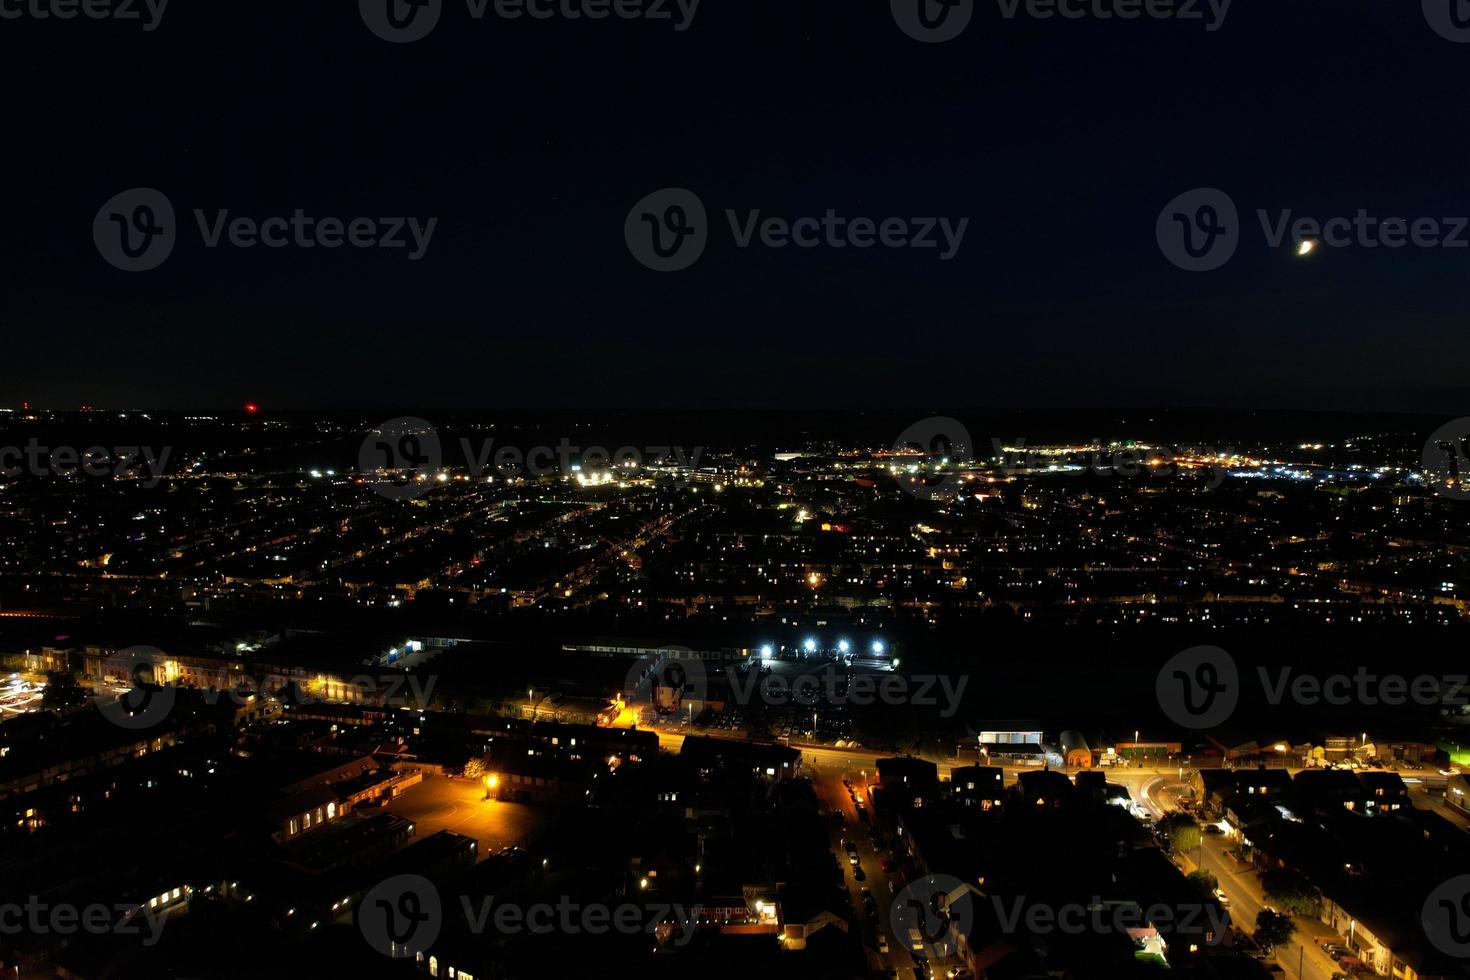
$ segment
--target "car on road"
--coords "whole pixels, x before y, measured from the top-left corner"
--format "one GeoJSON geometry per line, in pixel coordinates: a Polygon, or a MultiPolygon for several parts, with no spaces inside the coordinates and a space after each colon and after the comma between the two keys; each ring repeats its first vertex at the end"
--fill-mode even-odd
{"type": "Polygon", "coordinates": [[[1225,834],[1218,824],[1210,823],[1204,825],[1204,832],[1209,835],[1216,836],[1225,834]]]}
{"type": "Polygon", "coordinates": [[[1354,955],[1351,949],[1340,944],[1334,943],[1328,943],[1323,945],[1324,951],[1336,961],[1341,961],[1342,958],[1354,955]]]}
{"type": "Polygon", "coordinates": [[[1228,897],[1223,890],[1218,887],[1214,889],[1213,894],[1221,908],[1227,909],[1230,908],[1230,902],[1228,897]]]}
{"type": "Polygon", "coordinates": [[[859,863],[859,854],[856,846],[852,841],[843,840],[843,846],[845,851],[851,864],[855,866],[859,863]]]}
{"type": "Polygon", "coordinates": [[[853,867],[853,876],[855,881],[860,882],[865,881],[865,873],[859,863],[853,867]]]}

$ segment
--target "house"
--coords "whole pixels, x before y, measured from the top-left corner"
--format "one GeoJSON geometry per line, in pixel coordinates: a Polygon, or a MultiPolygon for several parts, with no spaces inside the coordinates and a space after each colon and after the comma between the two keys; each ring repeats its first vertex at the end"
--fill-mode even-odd
{"type": "Polygon", "coordinates": [[[1369,770],[1357,773],[1357,778],[1363,790],[1364,811],[1372,815],[1390,814],[1403,810],[1411,805],[1407,788],[1398,772],[1369,770]]]}
{"type": "Polygon", "coordinates": [[[926,797],[932,798],[938,787],[937,767],[934,763],[911,757],[877,759],[877,766],[882,789],[901,805],[921,805],[926,797]]]}
{"type": "Polygon", "coordinates": [[[949,787],[951,797],[964,807],[976,807],[982,810],[999,809],[1004,803],[1004,768],[997,766],[959,766],[952,770],[949,787]]]}

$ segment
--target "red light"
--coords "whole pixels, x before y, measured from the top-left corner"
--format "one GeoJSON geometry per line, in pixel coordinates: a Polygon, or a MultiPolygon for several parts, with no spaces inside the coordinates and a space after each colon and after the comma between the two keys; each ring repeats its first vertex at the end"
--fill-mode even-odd
{"type": "Polygon", "coordinates": [[[244,410],[249,414],[256,414],[259,410],[259,406],[253,402],[249,402],[244,405],[244,410]]]}

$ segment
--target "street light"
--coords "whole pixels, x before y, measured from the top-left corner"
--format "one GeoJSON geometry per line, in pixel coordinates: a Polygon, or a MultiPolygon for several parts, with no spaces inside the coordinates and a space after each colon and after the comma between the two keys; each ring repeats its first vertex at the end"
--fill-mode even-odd
{"type": "Polygon", "coordinates": [[[812,637],[809,637],[804,641],[803,648],[807,654],[815,653],[817,649],[817,643],[816,639],[812,637]]]}

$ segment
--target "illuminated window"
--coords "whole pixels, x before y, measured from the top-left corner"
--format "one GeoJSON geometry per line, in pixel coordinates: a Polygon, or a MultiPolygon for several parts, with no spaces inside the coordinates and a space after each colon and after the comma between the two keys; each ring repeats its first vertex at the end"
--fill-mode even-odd
{"type": "Polygon", "coordinates": [[[437,956],[429,956],[429,972],[432,977],[438,977],[439,974],[437,956]]]}
{"type": "Polygon", "coordinates": [[[181,896],[181,888],[174,888],[172,891],[172,898],[177,901],[181,896]]]}
{"type": "Polygon", "coordinates": [[[298,821],[294,818],[290,818],[288,826],[288,836],[297,834],[299,831],[299,826],[298,821]]]}
{"type": "Polygon", "coordinates": [[[330,819],[335,818],[337,807],[334,802],[328,804],[326,809],[327,817],[330,819]]]}

